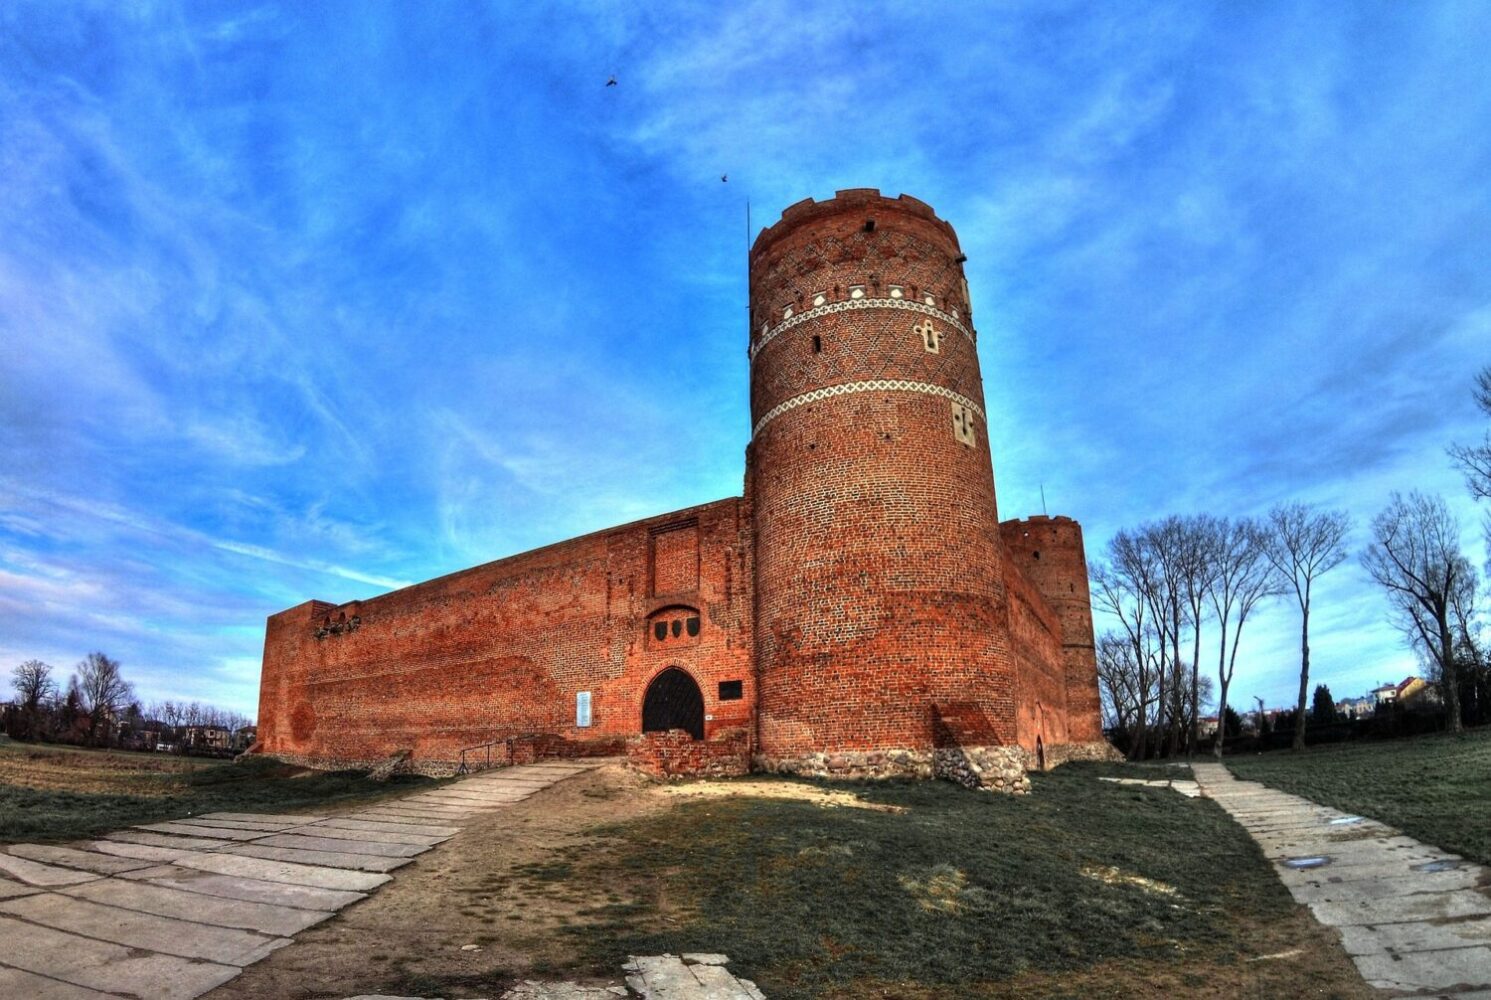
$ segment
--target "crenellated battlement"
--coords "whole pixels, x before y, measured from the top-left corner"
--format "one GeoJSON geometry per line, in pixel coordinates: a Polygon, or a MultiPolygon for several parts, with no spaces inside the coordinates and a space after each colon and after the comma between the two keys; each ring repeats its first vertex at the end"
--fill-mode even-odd
{"type": "Polygon", "coordinates": [[[1082,526],[1071,517],[1063,515],[1047,515],[1043,514],[1001,521],[999,526],[1002,532],[1010,532],[1018,530],[1058,531],[1063,530],[1076,530],[1079,534],[1082,526]]]}
{"type": "Polygon", "coordinates": [[[816,220],[848,212],[870,210],[910,216],[934,224],[954,246],[958,246],[956,233],[948,222],[939,218],[931,206],[912,196],[902,194],[895,198],[884,196],[876,188],[840,189],[832,199],[817,201],[810,197],[793,204],[784,210],[779,221],[761,231],[753,243],[751,254],[753,259],[759,254],[767,252],[778,238],[816,220]]]}

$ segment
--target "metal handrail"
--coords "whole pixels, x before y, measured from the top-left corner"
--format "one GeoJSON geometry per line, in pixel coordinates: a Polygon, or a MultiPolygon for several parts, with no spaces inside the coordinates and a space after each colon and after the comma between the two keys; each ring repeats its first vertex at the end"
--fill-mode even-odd
{"type": "Polygon", "coordinates": [[[505,745],[511,741],[494,741],[465,748],[460,751],[460,762],[456,774],[468,774],[473,770],[488,769],[492,767],[492,748],[501,742],[505,745]],[[475,751],[485,751],[485,762],[481,767],[475,768],[469,767],[467,761],[467,754],[475,751]]]}

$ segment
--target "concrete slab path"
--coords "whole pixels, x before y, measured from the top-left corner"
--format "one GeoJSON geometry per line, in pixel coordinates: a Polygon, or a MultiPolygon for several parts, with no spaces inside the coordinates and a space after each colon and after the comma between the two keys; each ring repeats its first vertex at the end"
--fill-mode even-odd
{"type": "Polygon", "coordinates": [[[1238,780],[1219,763],[1199,763],[1192,766],[1202,794],[1225,808],[1260,845],[1295,900],[1309,907],[1318,921],[1339,931],[1345,947],[1365,980],[1392,995],[1491,1000],[1491,871],[1435,847],[1421,843],[1380,822],[1342,812],[1260,784],[1238,780]]]}
{"type": "MultiPolygon", "coordinates": [[[[526,981],[503,993],[500,1000],[615,1000],[620,997],[635,1000],[766,1000],[757,986],[749,980],[738,978],[725,968],[729,960],[727,955],[687,953],[683,955],[631,956],[623,968],[627,985],[587,986],[569,982],[526,981]]],[[[444,1000],[444,998],[425,998],[376,994],[360,994],[343,1000],[444,1000]]]]}
{"type": "Polygon", "coordinates": [[[377,804],[340,816],[219,812],[168,822],[147,824],[68,845],[15,844],[0,849],[0,998],[190,1000],[238,976],[242,968],[291,943],[294,936],[393,880],[389,873],[459,833],[462,818],[503,808],[597,765],[600,761],[566,761],[485,771],[439,789],[377,804]],[[443,797],[459,791],[458,806],[443,797]]]}

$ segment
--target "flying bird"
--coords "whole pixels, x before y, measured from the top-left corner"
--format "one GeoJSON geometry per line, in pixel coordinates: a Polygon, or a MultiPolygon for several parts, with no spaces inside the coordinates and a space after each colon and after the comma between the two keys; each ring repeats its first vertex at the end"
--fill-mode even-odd
{"type": "Polygon", "coordinates": [[[618,82],[615,75],[611,75],[608,79],[605,85],[607,87],[617,86],[618,82]]]}
{"type": "Polygon", "coordinates": [[[722,183],[728,182],[728,176],[722,173],[721,178],[722,183]]]}

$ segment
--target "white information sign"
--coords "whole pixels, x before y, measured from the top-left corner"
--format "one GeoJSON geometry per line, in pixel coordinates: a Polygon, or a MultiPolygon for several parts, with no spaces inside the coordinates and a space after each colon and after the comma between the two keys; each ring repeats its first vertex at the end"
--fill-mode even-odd
{"type": "Polygon", "coordinates": [[[592,725],[591,702],[591,691],[582,691],[577,693],[576,700],[576,727],[588,727],[592,725]]]}

